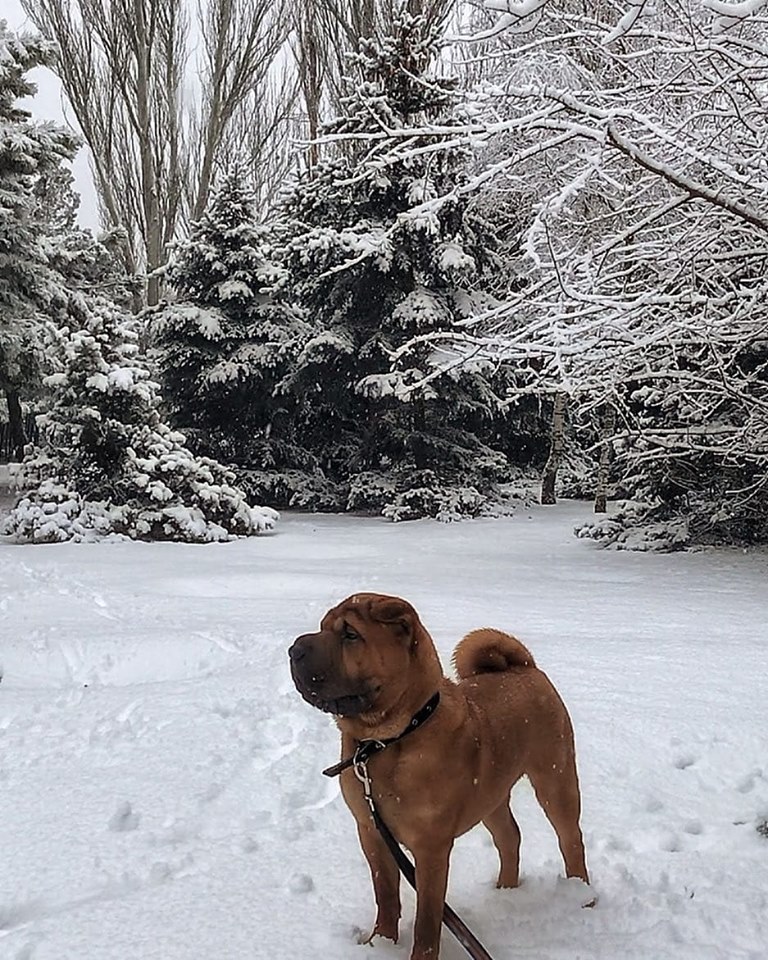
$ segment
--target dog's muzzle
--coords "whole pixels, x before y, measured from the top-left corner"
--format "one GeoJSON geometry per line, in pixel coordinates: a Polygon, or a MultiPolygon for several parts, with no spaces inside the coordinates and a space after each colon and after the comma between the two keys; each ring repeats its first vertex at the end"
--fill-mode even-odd
{"type": "Polygon", "coordinates": [[[355,717],[371,709],[377,691],[371,689],[367,686],[362,689],[344,689],[345,685],[329,674],[329,665],[318,649],[323,638],[323,633],[302,635],[292,644],[288,651],[292,677],[297,690],[304,699],[313,706],[322,711],[338,716],[355,717]]]}

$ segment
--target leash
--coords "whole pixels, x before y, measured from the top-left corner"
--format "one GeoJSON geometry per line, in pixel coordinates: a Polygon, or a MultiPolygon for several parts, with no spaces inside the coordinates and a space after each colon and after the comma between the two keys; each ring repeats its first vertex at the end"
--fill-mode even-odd
{"type": "MultiPolygon", "coordinates": [[[[419,726],[432,714],[439,702],[439,691],[428,702],[412,719],[401,735],[383,740],[361,740],[353,756],[324,770],[323,774],[332,778],[351,766],[360,782],[375,825],[393,857],[401,873],[412,888],[416,890],[415,867],[387,826],[377,808],[372,792],[372,785],[367,766],[370,757],[384,749],[389,745],[400,740],[419,726]]],[[[459,942],[473,960],[493,960],[487,950],[446,901],[443,905],[442,922],[459,942]]]]}
{"type": "MultiPolygon", "coordinates": [[[[376,806],[372,793],[371,781],[367,769],[367,758],[355,763],[353,758],[354,772],[363,785],[364,794],[369,806],[375,824],[396,862],[402,874],[413,889],[416,890],[415,867],[384,822],[376,806]]],[[[442,922],[464,948],[473,960],[493,960],[483,945],[450,906],[444,901],[442,922]]]]}

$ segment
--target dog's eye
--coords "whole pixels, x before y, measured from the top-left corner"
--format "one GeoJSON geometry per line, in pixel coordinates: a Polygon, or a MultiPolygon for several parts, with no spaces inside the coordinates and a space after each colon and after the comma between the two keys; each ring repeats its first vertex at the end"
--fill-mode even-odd
{"type": "Polygon", "coordinates": [[[355,643],[361,639],[360,635],[347,624],[345,622],[342,632],[342,641],[346,643],[355,643]]]}

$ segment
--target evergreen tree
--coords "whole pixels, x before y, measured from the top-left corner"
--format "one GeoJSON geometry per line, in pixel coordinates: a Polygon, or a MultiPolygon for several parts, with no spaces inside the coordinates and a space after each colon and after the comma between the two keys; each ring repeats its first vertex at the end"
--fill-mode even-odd
{"type": "Polygon", "coordinates": [[[330,124],[325,134],[344,139],[344,149],[300,181],[286,203],[284,214],[291,234],[287,259],[293,290],[315,324],[314,334],[302,349],[291,386],[305,398],[300,421],[301,432],[330,477],[340,482],[349,509],[383,508],[392,518],[478,512],[496,483],[509,477],[509,463],[501,450],[503,379],[487,363],[458,363],[459,356],[442,354],[432,346],[406,346],[416,337],[448,330],[484,302],[476,288],[495,265],[493,232],[457,188],[466,180],[469,150],[417,132],[428,123],[448,129],[461,120],[454,82],[432,72],[437,42],[421,18],[402,13],[392,36],[381,41],[363,40],[353,65],[359,77],[349,81],[343,116],[330,124]],[[444,374],[424,382],[441,366],[444,374]],[[400,132],[397,137],[382,137],[382,131],[400,132]]]}
{"type": "Polygon", "coordinates": [[[288,490],[280,490],[277,474],[300,456],[291,437],[291,398],[282,391],[282,382],[306,332],[300,314],[279,298],[285,275],[272,256],[267,230],[256,219],[256,199],[243,168],[236,164],[223,178],[201,220],[192,226],[189,238],[176,247],[166,277],[180,299],[160,317],[156,342],[164,393],[174,425],[182,428],[195,448],[236,467],[244,482],[274,502],[288,501],[288,490]]]}
{"type": "Polygon", "coordinates": [[[40,243],[48,267],[69,292],[73,290],[108,296],[109,300],[127,308],[130,304],[129,280],[125,273],[118,248],[123,239],[120,230],[112,230],[95,237],[90,230],[80,227],[76,221],[81,199],[74,189],[74,179],[71,171],[65,164],[48,169],[36,179],[34,187],[36,206],[35,216],[39,225],[40,243]]]}
{"type": "Polygon", "coordinates": [[[63,307],[62,291],[49,267],[41,237],[42,230],[34,188],[38,179],[74,155],[78,140],[69,131],[49,123],[33,123],[28,112],[18,107],[18,99],[34,95],[36,87],[27,77],[28,71],[51,62],[53,48],[40,37],[28,34],[16,35],[8,31],[4,21],[0,21],[0,388],[5,394],[16,447],[20,450],[25,441],[21,416],[21,400],[36,389],[40,382],[44,361],[42,348],[46,340],[46,320],[63,307]]]}
{"type": "Polygon", "coordinates": [[[195,457],[184,445],[184,437],[163,423],[158,411],[158,395],[147,366],[139,356],[135,335],[125,325],[119,312],[107,301],[73,296],[70,305],[74,327],[61,333],[60,370],[46,378],[54,396],[49,412],[40,418],[43,443],[24,463],[25,475],[37,478],[37,485],[20,498],[3,526],[16,539],[37,542],[87,539],[114,533],[137,539],[167,539],[201,542],[257,533],[272,526],[276,515],[266,508],[249,508],[243,492],[235,487],[233,474],[211,459],[195,457]]]}

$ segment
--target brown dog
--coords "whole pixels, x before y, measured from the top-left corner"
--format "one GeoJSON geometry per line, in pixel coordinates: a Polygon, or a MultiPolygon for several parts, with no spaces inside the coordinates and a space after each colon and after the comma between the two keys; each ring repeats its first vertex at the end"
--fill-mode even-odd
{"type": "MultiPolygon", "coordinates": [[[[320,632],[299,637],[289,650],[294,685],[309,703],[336,716],[342,739],[342,758],[351,757],[361,740],[398,738],[408,728],[413,718],[439,691],[439,702],[429,718],[370,759],[369,771],[374,799],[382,818],[396,838],[411,851],[415,859],[417,902],[412,960],[437,960],[450,857],[454,839],[482,821],[491,834],[501,861],[498,887],[516,887],[519,879],[519,828],[509,808],[510,789],[521,776],[528,775],[541,805],[556,832],[568,876],[589,882],[580,825],[580,796],[571,723],[566,708],[546,675],[537,668],[529,651],[515,638],[492,628],[473,631],[461,641],[453,655],[459,683],[445,677],[432,640],[410,604],[398,598],[362,592],[348,598],[323,616],[320,632]]],[[[349,767],[340,775],[344,799],[356,818],[360,842],[370,868],[378,910],[371,938],[378,935],[397,941],[400,915],[399,873],[393,857],[374,826],[361,783],[349,767]]]]}

